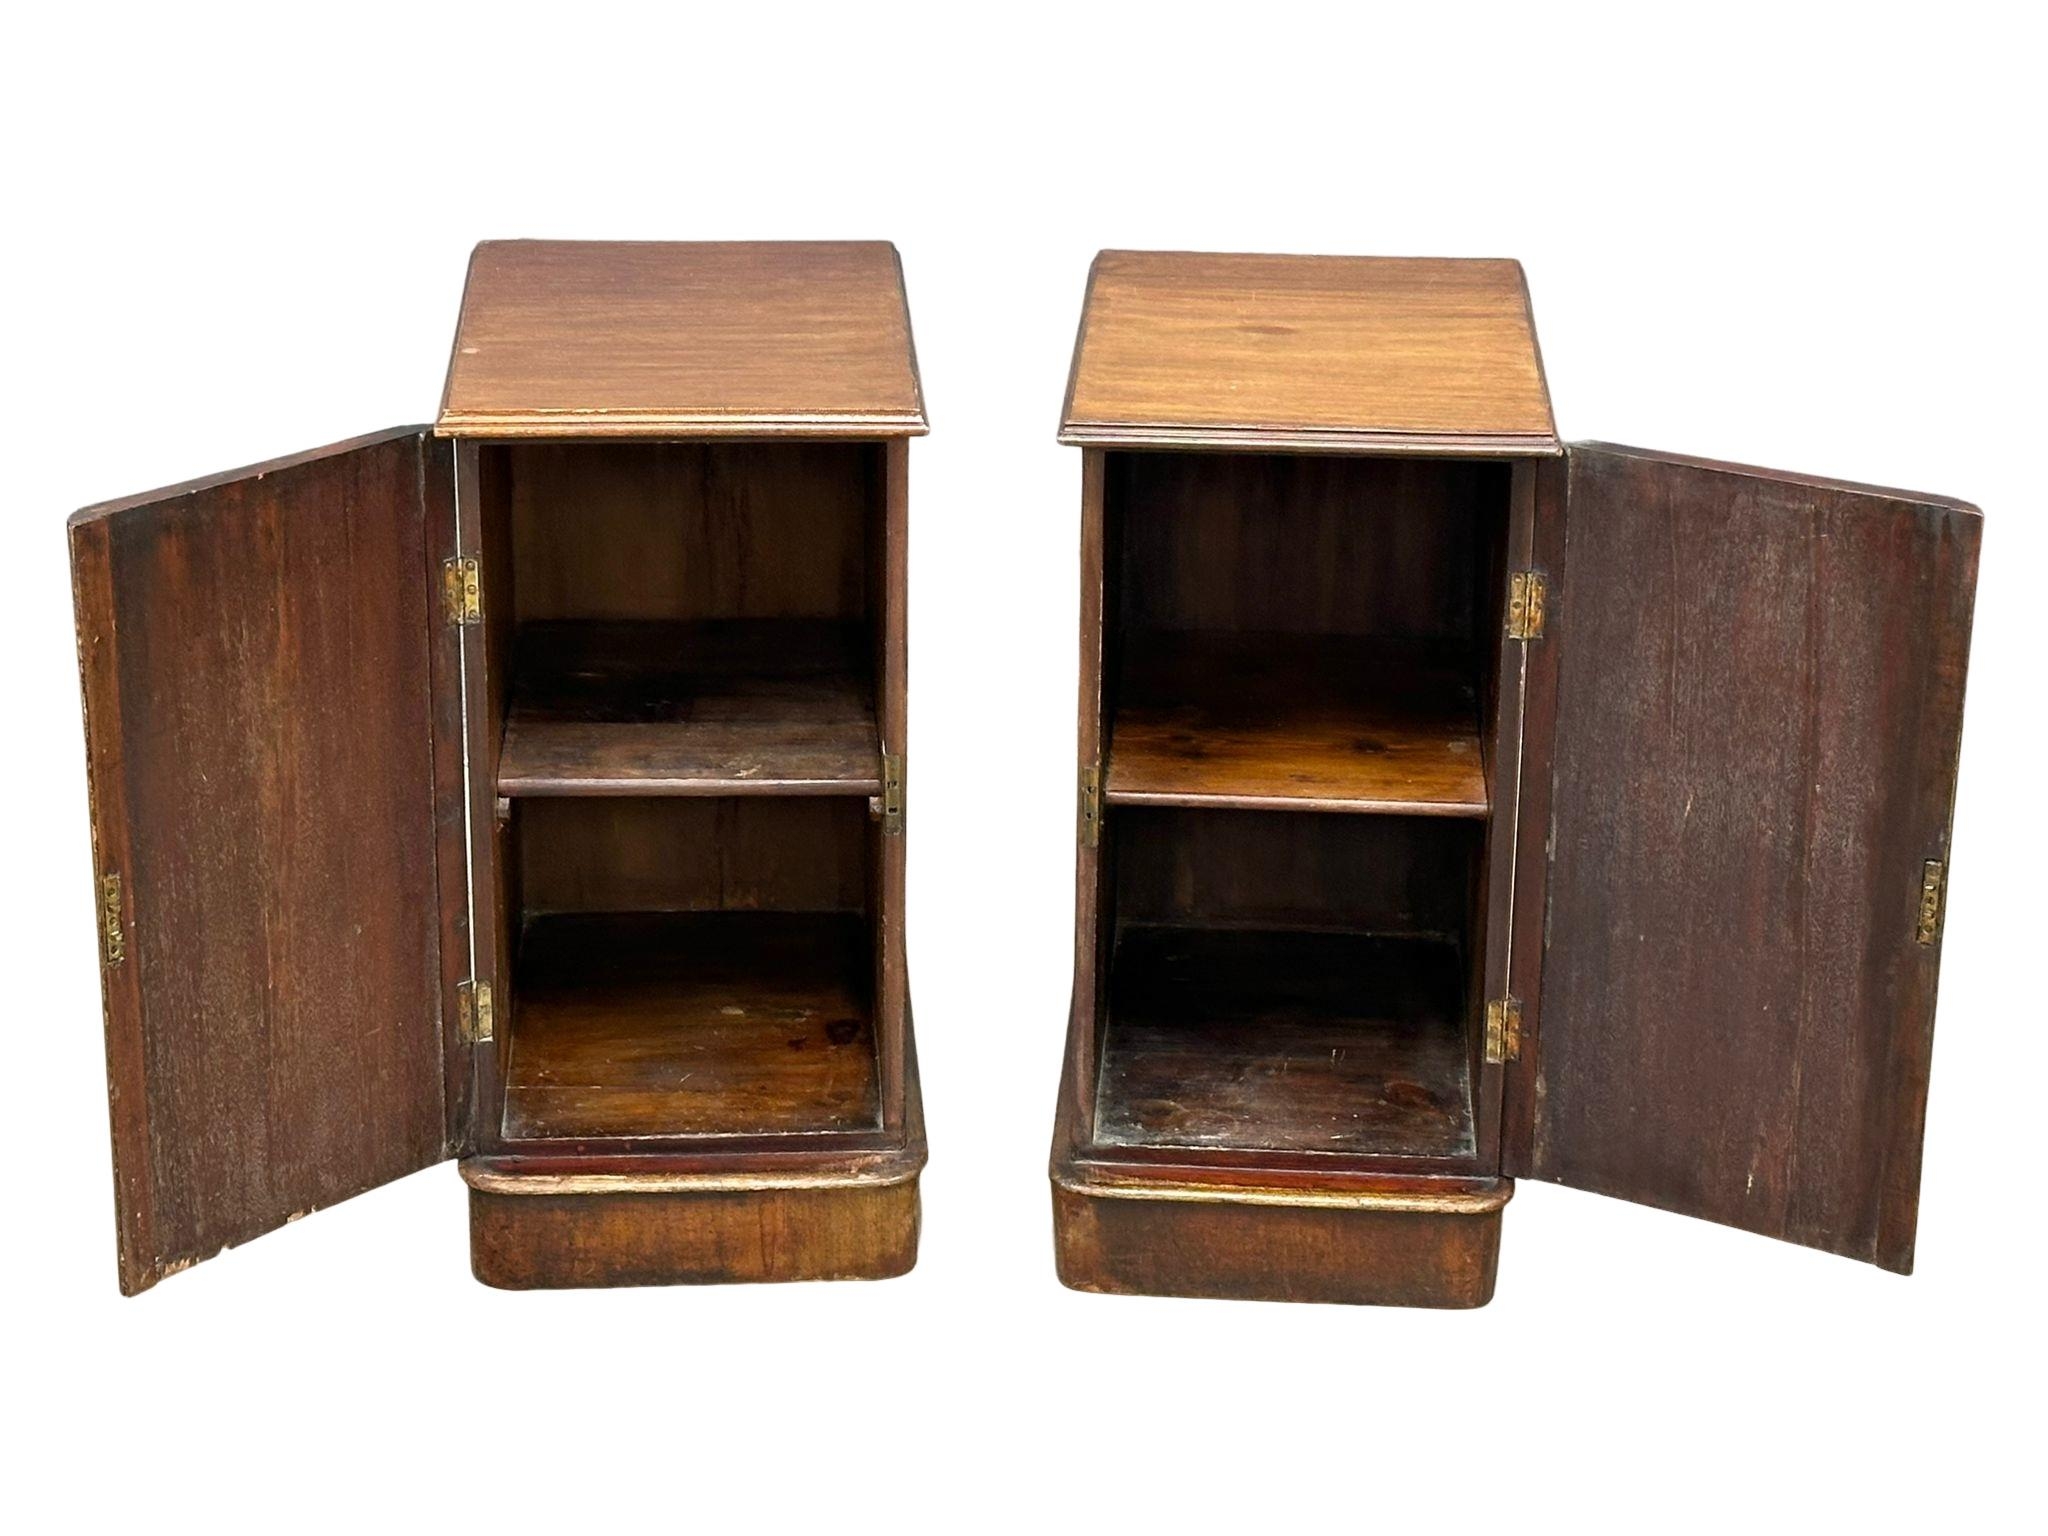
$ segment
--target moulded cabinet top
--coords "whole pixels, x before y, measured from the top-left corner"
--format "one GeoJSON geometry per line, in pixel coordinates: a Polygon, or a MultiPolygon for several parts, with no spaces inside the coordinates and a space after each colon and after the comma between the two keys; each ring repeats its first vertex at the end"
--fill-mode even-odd
{"type": "Polygon", "coordinates": [[[1292,256],[1103,251],[1092,268],[1060,435],[1062,442],[1102,446],[1533,454],[1559,452],[1523,274],[1514,260],[1292,256]]]}
{"type": "Polygon", "coordinates": [[[899,257],[889,242],[739,243],[521,241],[484,241],[473,252],[437,430],[442,435],[488,437],[884,437],[922,434],[926,426],[899,257]]]}

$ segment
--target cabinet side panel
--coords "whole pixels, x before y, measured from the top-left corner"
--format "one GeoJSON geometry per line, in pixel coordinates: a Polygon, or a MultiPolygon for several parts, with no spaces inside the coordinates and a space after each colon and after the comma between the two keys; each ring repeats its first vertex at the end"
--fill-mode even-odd
{"type": "Polygon", "coordinates": [[[1101,979],[1106,966],[1112,916],[1105,908],[1105,856],[1111,845],[1103,835],[1100,787],[1107,751],[1104,728],[1104,661],[1106,645],[1107,516],[1106,503],[1107,457],[1102,450],[1084,449],[1082,456],[1077,734],[1077,796],[1084,795],[1077,810],[1075,970],[1068,1047],[1072,1059],[1062,1089],[1075,1095],[1072,1123],[1084,1137],[1092,1124],[1099,1044],[1101,979]]]}
{"type": "Polygon", "coordinates": [[[1980,518],[1960,503],[1617,448],[1572,447],[1564,566],[1553,614],[1561,646],[1547,929],[1529,1173],[1713,1220],[1906,1271],[1911,1264],[1940,933],[1923,922],[1924,871],[1946,863],[1980,518]]]}
{"type": "MultiPolygon", "coordinates": [[[[879,565],[879,613],[870,616],[881,640],[877,680],[883,753],[901,756],[907,755],[908,557],[909,523],[908,442],[898,438],[873,449],[882,469],[880,547],[869,554],[870,565],[879,565]]],[[[901,1129],[905,1116],[908,985],[905,896],[908,816],[898,831],[879,834],[875,857],[877,889],[872,920],[877,950],[877,1019],[884,1124],[891,1132],[901,1129]]]]}
{"type": "Polygon", "coordinates": [[[474,1125],[472,1048],[462,1038],[460,989],[470,976],[470,907],[466,700],[463,688],[462,627],[448,622],[441,594],[445,562],[456,557],[459,545],[454,496],[454,445],[446,439],[425,439],[420,460],[424,563],[433,719],[434,818],[437,849],[446,1139],[451,1148],[465,1147],[474,1125]]]}

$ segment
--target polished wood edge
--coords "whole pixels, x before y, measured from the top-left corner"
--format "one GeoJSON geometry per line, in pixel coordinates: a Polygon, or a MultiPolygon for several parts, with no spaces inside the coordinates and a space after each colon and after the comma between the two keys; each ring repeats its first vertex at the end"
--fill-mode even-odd
{"type": "Polygon", "coordinates": [[[468,1191],[472,1274],[483,1284],[510,1290],[874,1280],[900,1277],[914,1268],[922,1223],[920,1190],[915,1178],[888,1185],[872,1183],[826,1187],[697,1191],[634,1190],[623,1201],[585,1192],[531,1200],[473,1188],[468,1191]]]}
{"type": "Polygon", "coordinates": [[[164,487],[89,505],[73,513],[66,523],[71,528],[120,512],[182,496],[198,494],[240,480],[265,477],[337,455],[399,439],[422,437],[432,429],[424,425],[407,425],[364,434],[323,446],[220,472],[164,487]]]}
{"type": "Polygon", "coordinates": [[[1114,254],[1108,251],[1098,251],[1090,264],[1076,321],[1074,343],[1070,353],[1069,371],[1063,396],[1058,434],[1062,443],[1077,444],[1077,440],[1068,436],[1074,425],[1074,402],[1078,387],[1083,354],[1098,273],[1105,256],[1114,254]]]}
{"type": "Polygon", "coordinates": [[[1535,322],[1533,302],[1526,270],[1518,258],[1506,258],[1513,267],[1521,290],[1523,309],[1546,419],[1549,423],[1549,436],[1554,445],[1552,451],[1558,453],[1563,451],[1562,443],[1557,440],[1556,417],[1543,354],[1540,333],[1535,322]]]}
{"type": "Polygon", "coordinates": [[[930,428],[921,410],[914,413],[868,413],[780,415],[636,413],[532,412],[506,413],[442,412],[432,430],[436,436],[499,439],[627,438],[652,440],[769,438],[799,440],[869,440],[927,435],[930,428]]]}
{"type": "Polygon", "coordinates": [[[1363,1183],[1354,1188],[1310,1188],[1137,1177],[1077,1163],[1056,1161],[1050,1173],[1054,1189],[1089,1198],[1210,1204],[1270,1205],[1307,1208],[1375,1210],[1379,1212],[1482,1215],[1500,1211],[1513,1196],[1513,1180],[1503,1179],[1445,1181],[1442,1190],[1418,1189],[1412,1181],[1405,1186],[1379,1186],[1363,1183]]]}
{"type": "Polygon", "coordinates": [[[907,280],[904,271],[901,252],[893,242],[880,242],[887,246],[896,271],[899,297],[902,303],[905,347],[915,407],[914,412],[906,414],[904,419],[916,421],[916,428],[905,435],[922,435],[929,431],[928,415],[908,297],[907,280]]]}
{"type": "Polygon", "coordinates": [[[1657,461],[1735,476],[1803,487],[1900,501],[1919,506],[1945,509],[1981,518],[1983,514],[1977,505],[1954,498],[1853,481],[1824,477],[1587,439],[1566,444],[1567,451],[1585,450],[1657,461]]]}
{"type": "Polygon", "coordinates": [[[1468,436],[1367,431],[1283,430],[1221,424],[1189,428],[1069,421],[1063,424],[1057,440],[1069,446],[1172,450],[1201,449],[1394,456],[1547,457],[1564,453],[1564,445],[1552,435],[1526,434],[1468,436]]]}
{"type": "Polygon", "coordinates": [[[673,1171],[553,1173],[528,1169],[508,1172],[486,1157],[464,1159],[458,1165],[467,1187],[487,1194],[516,1196],[708,1194],[891,1187],[917,1181],[926,1162],[921,1149],[913,1156],[877,1159],[872,1165],[817,1169],[739,1170],[697,1172],[673,1171]]]}
{"type": "Polygon", "coordinates": [[[778,798],[877,797],[883,792],[878,774],[855,778],[811,779],[746,779],[730,777],[679,778],[675,777],[603,777],[581,778],[517,773],[499,776],[496,793],[509,798],[529,799],[552,798],[778,798]]]}
{"type": "Polygon", "coordinates": [[[101,1002],[109,1131],[116,1201],[117,1277],[122,1294],[132,1296],[148,1289],[171,1271],[157,1252],[147,1093],[140,1023],[140,993],[135,964],[108,965],[102,880],[130,869],[125,784],[119,769],[122,747],[118,673],[107,646],[92,643],[96,624],[110,629],[112,572],[110,529],[96,520],[73,520],[68,532],[72,565],[76,659],[79,673],[94,884],[95,956],[101,1002]]]}
{"type": "Polygon", "coordinates": [[[1429,801],[1382,797],[1355,797],[1187,791],[1134,790],[1117,786],[1114,752],[1106,773],[1102,799],[1107,806],[1204,808],[1387,815],[1486,819],[1491,812],[1486,800],[1429,801]]]}

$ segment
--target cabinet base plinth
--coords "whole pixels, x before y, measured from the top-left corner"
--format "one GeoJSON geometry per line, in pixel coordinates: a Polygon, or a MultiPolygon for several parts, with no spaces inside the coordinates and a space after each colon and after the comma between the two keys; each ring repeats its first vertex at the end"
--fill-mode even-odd
{"type": "Polygon", "coordinates": [[[802,1182],[620,1175],[591,1179],[509,1176],[463,1165],[470,1188],[472,1270],[479,1281],[505,1289],[598,1287],[892,1278],[907,1273],[916,1261],[920,1218],[917,1171],[889,1170],[802,1182]]]}
{"type": "Polygon", "coordinates": [[[1438,1194],[1415,1189],[1340,1193],[1118,1177],[1107,1179],[1065,1168],[1052,1177],[1058,1278],[1070,1288],[1102,1293],[1449,1308],[1481,1307],[1492,1298],[1497,1265],[1501,1212],[1513,1189],[1509,1180],[1462,1181],[1438,1194]]]}

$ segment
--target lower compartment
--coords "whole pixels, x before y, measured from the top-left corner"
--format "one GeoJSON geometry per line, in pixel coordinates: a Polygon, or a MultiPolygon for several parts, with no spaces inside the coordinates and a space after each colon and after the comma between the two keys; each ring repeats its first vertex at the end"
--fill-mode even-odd
{"type": "Polygon", "coordinates": [[[876,1129],[881,1116],[871,998],[871,942],[867,922],[857,914],[826,912],[559,913],[533,919],[520,946],[518,1008],[509,1039],[504,1096],[504,1134],[509,1140],[646,1136],[815,1134],[876,1129]]]}
{"type": "Polygon", "coordinates": [[[1185,1148],[1243,1148],[1470,1160],[1477,1149],[1466,1026],[1465,965],[1455,942],[1427,938],[1149,926],[1128,928],[1117,945],[1104,1030],[1093,1140],[1103,1145],[1185,1148]]]}
{"type": "Polygon", "coordinates": [[[611,1187],[593,1188],[581,1181],[530,1179],[531,1189],[513,1190],[509,1181],[480,1178],[464,1165],[469,1180],[472,1265],[477,1280],[505,1289],[568,1288],[894,1278],[915,1264],[920,1220],[917,1168],[782,1185],[769,1180],[621,1178],[611,1187]]]}
{"type": "Polygon", "coordinates": [[[1444,1181],[1437,1192],[1419,1186],[1356,1193],[1095,1176],[1071,1167],[1055,1169],[1052,1184],[1058,1278],[1073,1289],[1103,1293],[1470,1309],[1488,1303],[1494,1290],[1502,1209],[1513,1191],[1508,1179],[1444,1181]]]}

